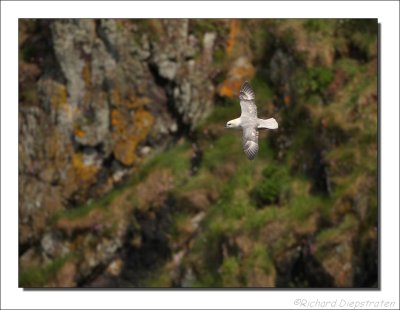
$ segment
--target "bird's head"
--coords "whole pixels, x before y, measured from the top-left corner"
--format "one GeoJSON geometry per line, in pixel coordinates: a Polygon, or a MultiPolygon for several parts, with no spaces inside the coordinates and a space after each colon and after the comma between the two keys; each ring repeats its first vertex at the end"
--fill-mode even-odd
{"type": "Polygon", "coordinates": [[[240,120],[238,119],[233,119],[235,120],[231,120],[227,122],[226,127],[227,128],[239,128],[240,124],[240,120]]]}

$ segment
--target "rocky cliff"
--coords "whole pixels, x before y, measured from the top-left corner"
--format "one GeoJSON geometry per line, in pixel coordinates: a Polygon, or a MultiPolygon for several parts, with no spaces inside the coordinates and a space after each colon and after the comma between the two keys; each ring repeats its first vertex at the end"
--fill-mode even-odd
{"type": "Polygon", "coordinates": [[[20,285],[24,287],[124,286],[171,287],[243,287],[368,287],[377,285],[377,25],[375,20],[95,20],[19,20],[19,213],[20,285]],[[277,133],[261,134],[260,153],[255,162],[246,162],[241,149],[240,135],[223,130],[225,122],[238,114],[237,91],[246,78],[255,87],[260,115],[279,119],[280,127],[277,133]]]}

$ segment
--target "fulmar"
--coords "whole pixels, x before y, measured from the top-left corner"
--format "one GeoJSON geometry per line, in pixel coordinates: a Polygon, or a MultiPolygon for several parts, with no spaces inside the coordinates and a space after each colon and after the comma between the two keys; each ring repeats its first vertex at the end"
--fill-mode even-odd
{"type": "Polygon", "coordinates": [[[241,109],[241,116],[226,123],[226,128],[237,128],[243,130],[243,148],[246,155],[249,160],[253,160],[258,152],[258,143],[259,129],[278,129],[278,123],[273,117],[265,120],[257,117],[257,108],[255,104],[255,94],[249,83],[246,80],[241,87],[239,96],[241,109]]]}

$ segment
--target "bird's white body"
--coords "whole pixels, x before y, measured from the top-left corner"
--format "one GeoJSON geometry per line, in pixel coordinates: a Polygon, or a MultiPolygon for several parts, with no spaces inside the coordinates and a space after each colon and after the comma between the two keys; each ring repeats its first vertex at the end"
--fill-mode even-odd
{"type": "MultiPolygon", "coordinates": [[[[257,129],[276,129],[278,128],[278,124],[276,120],[274,118],[270,118],[266,120],[258,118],[257,119],[257,129]]],[[[248,120],[244,119],[240,117],[227,122],[231,124],[232,125],[228,127],[230,128],[241,129],[250,125],[251,127],[254,122],[253,120],[248,120]]]]}
{"type": "Polygon", "coordinates": [[[260,129],[278,129],[278,123],[274,118],[270,118],[265,120],[257,117],[257,108],[255,104],[255,96],[254,92],[247,81],[242,85],[240,92],[240,96],[241,116],[228,122],[226,126],[228,128],[234,128],[243,130],[243,147],[246,155],[250,160],[254,159],[258,151],[258,135],[260,129]]]}

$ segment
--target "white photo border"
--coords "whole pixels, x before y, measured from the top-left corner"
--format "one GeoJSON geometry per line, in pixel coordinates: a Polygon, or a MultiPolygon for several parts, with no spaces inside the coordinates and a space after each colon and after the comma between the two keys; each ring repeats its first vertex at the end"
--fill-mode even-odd
{"type": "Polygon", "coordinates": [[[200,308],[204,309],[241,308],[305,309],[302,300],[307,300],[309,308],[313,308],[312,302],[337,300],[335,308],[378,309],[399,309],[399,109],[399,3],[395,1],[201,1],[146,1],[33,1],[1,2],[1,309],[151,309],[158,308],[169,309],[200,308]],[[275,18],[377,18],[381,26],[381,174],[380,271],[380,290],[281,290],[277,289],[257,290],[78,290],[25,290],[18,288],[18,18],[68,18],[275,18]],[[347,306],[339,306],[342,301],[348,302],[347,306]]]}

